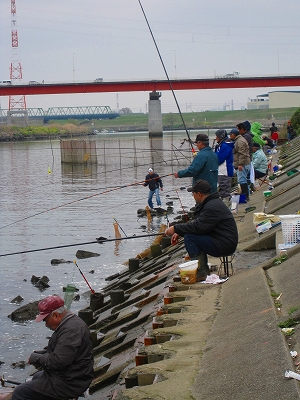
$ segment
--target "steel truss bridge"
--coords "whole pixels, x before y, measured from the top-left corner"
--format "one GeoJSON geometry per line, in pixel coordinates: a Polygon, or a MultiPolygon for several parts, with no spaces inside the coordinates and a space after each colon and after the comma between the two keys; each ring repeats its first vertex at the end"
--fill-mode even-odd
{"type": "MultiPolygon", "coordinates": [[[[50,120],[80,119],[113,119],[118,117],[120,113],[113,112],[109,106],[86,106],[84,107],[52,107],[45,111],[41,108],[27,108],[27,114],[28,118],[43,119],[44,124],[50,120]]],[[[0,109],[0,115],[2,118],[7,116],[8,110],[0,109]]],[[[14,116],[18,115],[18,111],[14,111],[14,116]]],[[[21,115],[21,109],[20,112],[21,115]]]]}

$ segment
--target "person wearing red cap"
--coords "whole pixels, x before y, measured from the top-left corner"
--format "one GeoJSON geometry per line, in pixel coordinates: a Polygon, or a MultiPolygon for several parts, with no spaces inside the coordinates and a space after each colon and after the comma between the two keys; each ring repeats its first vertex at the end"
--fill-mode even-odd
{"type": "Polygon", "coordinates": [[[59,399],[76,398],[82,394],[89,386],[93,378],[93,348],[88,327],[82,319],[65,308],[63,299],[56,295],[52,295],[47,297],[38,303],[39,314],[35,320],[37,322],[44,321],[47,328],[54,331],[50,338],[47,347],[40,351],[34,351],[29,358],[28,363],[34,365],[36,368],[44,370],[38,372],[34,375],[32,380],[21,384],[15,388],[12,396],[12,400],[50,400],[59,399]]]}

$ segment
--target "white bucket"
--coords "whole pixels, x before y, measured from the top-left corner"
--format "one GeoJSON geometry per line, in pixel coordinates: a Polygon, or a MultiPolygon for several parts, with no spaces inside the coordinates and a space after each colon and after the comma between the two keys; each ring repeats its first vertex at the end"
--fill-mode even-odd
{"type": "Polygon", "coordinates": [[[181,278],[181,282],[185,284],[189,284],[196,283],[196,277],[198,265],[198,260],[194,260],[179,265],[179,271],[181,278]]]}

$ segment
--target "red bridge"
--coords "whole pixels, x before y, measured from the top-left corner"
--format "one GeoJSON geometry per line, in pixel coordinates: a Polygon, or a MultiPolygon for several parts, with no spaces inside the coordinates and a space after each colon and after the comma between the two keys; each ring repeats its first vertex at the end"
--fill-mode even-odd
{"type": "Polygon", "coordinates": [[[34,84],[0,84],[0,96],[21,95],[35,95],[56,94],[79,93],[112,92],[124,92],[141,91],[148,92],[155,91],[182,90],[217,89],[240,88],[269,87],[275,87],[300,86],[300,76],[277,76],[255,77],[221,77],[193,79],[171,79],[169,83],[168,79],[162,80],[156,80],[142,81],[138,80],[134,81],[111,81],[89,82],[50,83],[42,83],[34,82],[34,84]]]}

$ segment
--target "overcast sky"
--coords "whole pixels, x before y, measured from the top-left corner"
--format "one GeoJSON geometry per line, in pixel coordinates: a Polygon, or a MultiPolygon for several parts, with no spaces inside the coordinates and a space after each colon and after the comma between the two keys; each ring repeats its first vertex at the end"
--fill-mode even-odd
{"type": "MultiPolygon", "coordinates": [[[[300,48],[300,0],[228,0],[140,0],[144,9],[170,78],[211,77],[237,71],[243,76],[299,74],[300,48]]],[[[162,79],[166,77],[138,0],[16,0],[19,49],[24,83],[32,80],[49,82],[66,81],[85,81],[101,78],[105,80],[148,79],[162,79]]],[[[27,107],[43,107],[94,105],[109,105],[112,109],[128,107],[135,112],[145,112],[149,93],[112,93],[36,96],[26,96],[27,107]]],[[[182,112],[203,110],[220,107],[233,101],[235,110],[245,106],[248,99],[278,88],[257,88],[255,89],[177,91],[176,95],[182,112]]],[[[11,25],[10,0],[0,0],[0,80],[9,79],[9,68],[11,60],[11,25]]],[[[162,92],[162,112],[177,111],[172,92],[162,92]]],[[[8,108],[8,97],[0,97],[2,109],[8,108]]],[[[300,90],[299,87],[281,89],[300,90]]]]}

